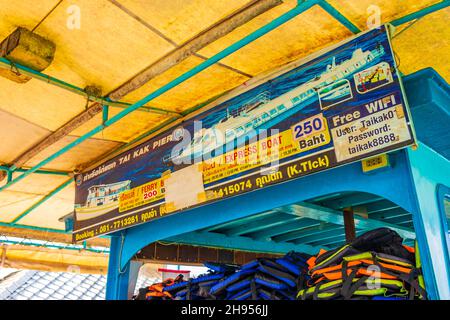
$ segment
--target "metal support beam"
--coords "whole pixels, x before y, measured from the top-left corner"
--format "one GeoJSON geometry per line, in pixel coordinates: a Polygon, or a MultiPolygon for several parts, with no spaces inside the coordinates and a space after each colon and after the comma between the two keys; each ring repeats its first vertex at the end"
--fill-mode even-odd
{"type": "Polygon", "coordinates": [[[101,249],[92,248],[88,247],[84,247],[80,245],[73,245],[54,243],[49,243],[46,241],[38,241],[29,239],[17,240],[4,239],[0,239],[0,244],[16,245],[27,246],[38,247],[58,249],[70,250],[81,251],[86,251],[98,253],[109,253],[109,248],[101,249]]]}
{"type": "Polygon", "coordinates": [[[38,231],[54,233],[63,234],[69,234],[71,233],[67,232],[64,230],[49,228],[38,227],[34,226],[18,224],[13,224],[5,222],[0,222],[0,226],[3,227],[12,227],[21,229],[38,231]]]}
{"type": "MultiPolygon", "coordinates": [[[[34,173],[39,174],[50,175],[69,176],[70,174],[70,172],[59,171],[43,170],[38,170],[34,173]]],[[[25,172],[29,169],[22,168],[18,168],[13,170],[9,167],[7,166],[0,166],[0,171],[4,171],[8,173],[19,172],[25,172]]]]}
{"type": "Polygon", "coordinates": [[[367,193],[358,193],[356,194],[352,194],[341,197],[337,199],[326,200],[318,201],[314,200],[314,204],[315,203],[324,207],[328,207],[337,210],[343,209],[350,206],[359,206],[363,205],[366,206],[369,204],[383,200],[383,198],[367,193]]]}
{"type": "Polygon", "coordinates": [[[369,217],[373,219],[381,220],[383,219],[401,216],[407,215],[411,215],[411,213],[407,212],[407,211],[400,207],[396,207],[398,208],[390,208],[386,210],[381,210],[373,212],[368,212],[369,217]]]}
{"type": "Polygon", "coordinates": [[[323,243],[329,239],[330,239],[338,237],[343,237],[345,232],[344,227],[334,226],[334,229],[328,228],[325,230],[321,231],[317,231],[316,233],[300,238],[296,239],[292,242],[296,244],[299,243],[307,243],[311,245],[316,245],[316,242],[318,246],[325,245],[327,243],[323,243]]]}
{"type": "MultiPolygon", "coordinates": [[[[331,209],[304,202],[300,204],[287,206],[275,209],[278,211],[293,214],[293,215],[305,217],[339,225],[344,225],[344,218],[341,212],[331,209]]],[[[355,217],[354,220],[356,229],[373,229],[383,227],[387,227],[395,231],[404,238],[409,239],[415,239],[416,237],[414,230],[387,223],[380,221],[355,217]]]]}
{"type": "Polygon", "coordinates": [[[287,222],[293,222],[296,220],[295,217],[291,216],[280,215],[280,213],[274,213],[266,219],[249,223],[245,223],[238,226],[230,229],[224,232],[227,236],[238,236],[262,230],[284,224],[287,222]]]}
{"type": "Polygon", "coordinates": [[[353,209],[350,207],[343,209],[344,224],[345,230],[345,237],[347,242],[349,243],[353,241],[356,237],[355,229],[355,225],[353,209]]]}
{"type": "Polygon", "coordinates": [[[286,253],[293,250],[310,254],[316,254],[320,248],[302,244],[295,245],[291,243],[284,243],[269,241],[256,240],[246,237],[236,236],[230,237],[222,234],[206,232],[191,232],[189,233],[169,238],[164,240],[165,241],[180,243],[185,244],[228,249],[232,249],[246,251],[261,252],[278,254],[286,253]]]}
{"type": "MultiPolygon", "coordinates": [[[[91,107],[97,104],[102,105],[106,105],[121,108],[126,108],[131,104],[117,101],[112,101],[111,99],[89,95],[85,90],[81,88],[57,78],[51,76],[46,74],[32,69],[22,65],[18,63],[12,62],[6,58],[0,56],[0,68],[9,69],[15,69],[19,72],[33,78],[58,87],[64,89],[68,91],[84,97],[90,101],[95,102],[91,107]]],[[[180,117],[182,115],[171,110],[167,110],[150,106],[141,106],[141,110],[145,111],[160,114],[168,115],[172,114],[180,117]]]]}
{"type": "Polygon", "coordinates": [[[59,186],[30,207],[22,213],[15,218],[14,219],[10,224],[15,225],[16,223],[27,215],[41,205],[51,198],[66,187],[73,182],[73,179],[71,178],[59,186]]]}
{"type": "Polygon", "coordinates": [[[213,231],[230,228],[230,229],[234,227],[239,227],[240,225],[250,223],[256,221],[261,220],[272,215],[273,215],[273,211],[269,211],[261,213],[260,213],[236,220],[231,221],[221,224],[213,226],[207,229],[206,231],[213,231]]]}
{"type": "Polygon", "coordinates": [[[102,122],[103,124],[108,120],[109,116],[109,106],[105,105],[103,105],[102,118],[102,122]]]}
{"type": "MultiPolygon", "coordinates": [[[[7,68],[15,68],[20,72],[34,78],[59,87],[76,94],[84,96],[95,103],[36,145],[13,161],[12,169],[20,167],[37,154],[60,140],[74,130],[94,117],[108,106],[127,108],[130,104],[119,102],[113,102],[119,100],[127,94],[139,88],[151,79],[167,70],[202,48],[266,11],[280,4],[281,0],[259,0],[251,3],[242,8],[241,10],[222,20],[217,24],[174,50],[140,73],[120,87],[109,94],[109,98],[105,98],[90,96],[82,89],[76,86],[56,78],[34,70],[0,57],[0,67],[7,68]]],[[[176,112],[142,105],[139,109],[154,113],[169,115],[179,119],[182,115],[176,112]]],[[[2,180],[6,175],[0,173],[0,180],[2,180]]],[[[103,122],[105,122],[105,111],[103,114],[103,122]]]]}
{"type": "Polygon", "coordinates": [[[316,230],[321,228],[324,223],[318,220],[312,221],[314,222],[310,222],[307,226],[303,227],[297,228],[291,231],[286,230],[286,231],[279,235],[272,237],[273,240],[278,242],[282,242],[295,240],[307,234],[312,231],[314,232],[316,230]]]}
{"type": "Polygon", "coordinates": [[[252,233],[250,237],[257,240],[265,240],[270,239],[275,236],[291,232],[300,229],[310,226],[314,224],[314,220],[309,219],[301,217],[295,217],[296,221],[290,221],[278,226],[267,229],[252,233]]]}
{"type": "Polygon", "coordinates": [[[416,19],[418,19],[424,16],[447,7],[450,5],[450,0],[443,0],[443,1],[417,11],[407,15],[401,18],[391,21],[390,23],[395,26],[398,26],[416,19]]]}
{"type": "Polygon", "coordinates": [[[355,34],[361,32],[361,30],[348,19],[344,16],[330,4],[325,0],[319,1],[319,5],[333,17],[353,33],[355,34]]]}

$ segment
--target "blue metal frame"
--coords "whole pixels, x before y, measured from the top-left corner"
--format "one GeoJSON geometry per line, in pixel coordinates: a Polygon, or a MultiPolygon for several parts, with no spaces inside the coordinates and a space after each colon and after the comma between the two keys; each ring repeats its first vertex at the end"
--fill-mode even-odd
{"type": "Polygon", "coordinates": [[[449,6],[450,4],[450,0],[443,0],[443,1],[417,11],[398,19],[394,20],[390,23],[394,25],[394,26],[398,26],[416,19],[418,19],[424,16],[445,8],[449,6]]]}
{"type": "MultiPolygon", "coordinates": [[[[287,212],[292,215],[304,217],[338,225],[344,225],[344,219],[342,212],[319,206],[303,202],[301,205],[290,205],[278,208],[279,212],[287,212]]],[[[388,227],[396,231],[405,239],[415,239],[416,237],[413,230],[384,222],[368,218],[361,218],[354,216],[355,227],[359,229],[374,229],[382,227],[388,227]]]]}
{"type": "Polygon", "coordinates": [[[353,33],[357,33],[361,32],[361,30],[349,20],[325,0],[319,1],[319,5],[332,16],[348,29],[353,33]]]}
{"type": "MultiPolygon", "coordinates": [[[[392,201],[410,212],[414,212],[413,200],[415,200],[410,196],[412,191],[405,151],[392,154],[396,159],[396,166],[390,171],[380,172],[373,175],[366,175],[362,173],[360,163],[355,163],[291,181],[239,196],[229,200],[225,200],[186,211],[180,214],[176,214],[128,229],[122,246],[116,242],[112,243],[111,252],[123,252],[119,263],[118,257],[111,261],[109,272],[111,277],[115,278],[118,268],[125,269],[131,258],[142,248],[152,242],[186,234],[215,225],[240,218],[246,217],[275,208],[288,205],[316,197],[337,192],[355,191],[364,192],[369,190],[374,194],[392,201]],[[392,185],[406,193],[392,192],[392,185]]],[[[125,293],[119,291],[116,295],[108,297],[118,299],[126,299],[125,293]]],[[[273,243],[266,241],[265,250],[270,251],[273,243]]],[[[203,239],[197,236],[197,242],[203,239]]],[[[122,281],[127,281],[122,276],[122,281]]]]}
{"type": "Polygon", "coordinates": [[[165,239],[165,241],[172,242],[209,247],[218,247],[227,249],[231,249],[247,251],[264,252],[276,254],[279,253],[285,253],[294,250],[312,254],[317,253],[320,249],[320,247],[315,247],[301,244],[283,243],[269,243],[266,241],[258,241],[247,237],[233,236],[225,236],[227,235],[217,233],[201,232],[194,231],[165,239]]]}
{"type": "Polygon", "coordinates": [[[443,231],[447,230],[447,247],[448,255],[450,255],[450,228],[449,230],[450,225],[449,222],[450,218],[446,214],[445,208],[445,204],[444,202],[446,198],[450,201],[450,187],[442,184],[438,184],[437,187],[437,199],[439,207],[439,214],[441,215],[442,227],[443,231]]]}
{"type": "Polygon", "coordinates": [[[450,161],[440,155],[422,143],[416,151],[407,150],[408,160],[415,204],[418,207],[414,210],[421,214],[413,214],[413,219],[417,235],[419,248],[422,259],[423,269],[430,271],[424,274],[427,285],[435,288],[437,294],[437,298],[450,299],[450,262],[448,248],[448,231],[446,228],[446,222],[441,214],[437,191],[440,184],[446,185],[450,185],[450,161]]]}

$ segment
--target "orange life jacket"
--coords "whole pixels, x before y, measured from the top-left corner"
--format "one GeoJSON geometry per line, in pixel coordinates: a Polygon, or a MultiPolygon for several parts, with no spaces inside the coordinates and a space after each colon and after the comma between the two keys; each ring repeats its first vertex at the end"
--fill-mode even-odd
{"type": "Polygon", "coordinates": [[[162,297],[160,298],[166,297],[171,299],[173,298],[171,294],[167,291],[163,291],[165,287],[170,286],[181,281],[182,281],[183,277],[178,276],[176,279],[169,278],[162,282],[158,283],[156,283],[148,287],[148,292],[146,293],[146,297],[162,297]]]}

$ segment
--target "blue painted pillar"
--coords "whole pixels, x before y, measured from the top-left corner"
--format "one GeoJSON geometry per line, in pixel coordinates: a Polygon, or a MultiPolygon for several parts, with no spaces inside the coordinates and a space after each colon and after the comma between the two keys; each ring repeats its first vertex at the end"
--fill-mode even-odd
{"type": "Polygon", "coordinates": [[[110,252],[108,270],[106,293],[106,300],[128,300],[128,288],[130,269],[130,265],[129,261],[121,270],[120,265],[120,259],[122,250],[124,233],[120,232],[122,233],[114,234],[111,237],[110,252]]]}
{"type": "Polygon", "coordinates": [[[450,162],[446,159],[424,144],[419,142],[419,146],[417,150],[408,149],[407,153],[411,173],[412,187],[416,200],[416,212],[413,212],[413,218],[419,247],[426,286],[430,299],[450,299],[450,269],[449,250],[447,244],[448,230],[445,215],[440,208],[438,193],[438,187],[440,184],[450,187],[450,162]]]}

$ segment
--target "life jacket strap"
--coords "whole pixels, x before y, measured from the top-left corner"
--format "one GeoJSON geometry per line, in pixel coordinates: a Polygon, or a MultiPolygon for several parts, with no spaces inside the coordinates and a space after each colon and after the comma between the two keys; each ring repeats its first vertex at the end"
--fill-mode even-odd
{"type": "Polygon", "coordinates": [[[373,253],[373,260],[375,264],[379,267],[382,272],[396,276],[399,279],[406,283],[410,286],[410,294],[413,294],[413,298],[416,292],[419,296],[426,297],[426,291],[419,285],[418,278],[419,272],[417,268],[412,268],[408,274],[407,274],[386,268],[381,262],[380,264],[377,258],[376,260],[376,255],[377,254],[373,253]]]}
{"type": "Polygon", "coordinates": [[[251,290],[252,300],[258,300],[258,295],[255,279],[252,279],[250,284],[251,290]]]}

